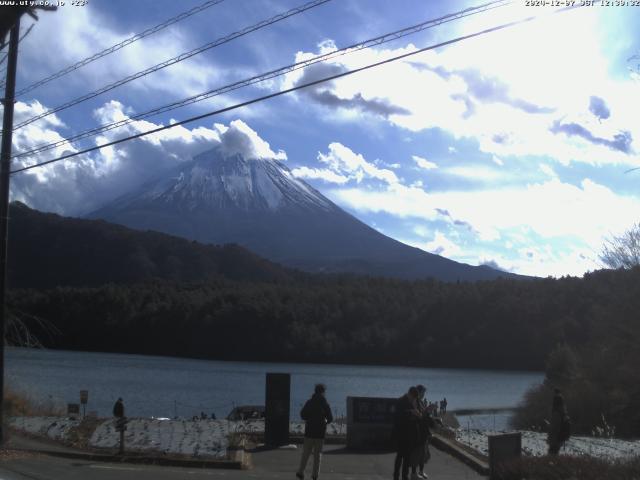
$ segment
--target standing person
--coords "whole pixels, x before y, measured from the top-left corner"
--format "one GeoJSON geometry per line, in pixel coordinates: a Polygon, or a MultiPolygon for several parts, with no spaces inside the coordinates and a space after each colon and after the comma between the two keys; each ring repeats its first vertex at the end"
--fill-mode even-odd
{"type": "Polygon", "coordinates": [[[421,416],[419,424],[419,444],[414,450],[413,454],[414,458],[412,463],[416,464],[419,470],[415,478],[428,478],[428,475],[424,473],[424,467],[431,457],[429,447],[429,442],[432,435],[430,429],[435,427],[437,423],[441,423],[440,419],[434,419],[430,414],[428,403],[425,398],[427,390],[423,385],[417,385],[416,388],[418,392],[417,405],[421,416]]]}
{"type": "Polygon", "coordinates": [[[322,384],[316,384],[313,396],[307,401],[301,411],[300,416],[305,422],[305,434],[303,450],[299,468],[296,474],[297,479],[304,479],[304,472],[310,455],[313,453],[314,458],[312,476],[312,480],[317,480],[319,475],[321,455],[325,436],[327,424],[332,422],[333,418],[330,407],[325,397],[326,387],[322,384]]]}
{"type": "Polygon", "coordinates": [[[441,411],[442,415],[446,414],[447,408],[448,403],[446,397],[444,397],[441,403],[442,404],[441,411]]]}
{"type": "Polygon", "coordinates": [[[118,398],[114,405],[113,410],[113,416],[119,419],[124,418],[125,414],[124,403],[123,405],[123,400],[122,398],[118,398]]]}
{"type": "Polygon", "coordinates": [[[547,438],[547,442],[549,446],[548,453],[551,455],[557,455],[561,447],[570,438],[570,420],[567,411],[565,401],[560,389],[556,388],[555,387],[552,405],[551,420],[550,426],[547,438]]]}
{"type": "MultiPolygon", "coordinates": [[[[402,480],[408,480],[409,468],[411,461],[411,454],[414,448],[418,445],[419,439],[419,423],[421,416],[417,406],[418,391],[416,387],[411,386],[407,393],[397,400],[395,414],[393,431],[396,444],[396,455],[394,463],[394,472],[393,476],[394,480],[400,480],[400,471],[402,471],[402,480]]],[[[417,479],[416,469],[416,465],[412,465],[412,477],[417,479]]]]}

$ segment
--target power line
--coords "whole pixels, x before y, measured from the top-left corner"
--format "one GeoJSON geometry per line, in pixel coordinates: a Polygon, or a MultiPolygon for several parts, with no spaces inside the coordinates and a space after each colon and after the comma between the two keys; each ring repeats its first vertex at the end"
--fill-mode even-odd
{"type": "Polygon", "coordinates": [[[132,81],[167,67],[185,60],[205,51],[221,45],[260,29],[331,1],[332,0],[313,0],[303,5],[297,7],[248,27],[220,38],[214,41],[170,59],[120,80],[105,86],[93,92],[84,95],[57,107],[48,110],[42,113],[24,121],[14,126],[14,130],[21,128],[33,122],[93,98],[132,81]]]}
{"type": "Polygon", "coordinates": [[[512,3],[511,0],[497,0],[478,6],[469,8],[392,32],[327,53],[246,79],[211,90],[141,113],[125,119],[96,127],[67,138],[54,142],[37,146],[28,151],[15,154],[12,158],[17,158],[43,152],[79,140],[85,139],[113,129],[122,127],[131,123],[195,103],[273,78],[322,62],[405,37],[442,24],[502,7],[512,3]]]}
{"type": "Polygon", "coordinates": [[[135,42],[153,34],[167,27],[194,15],[201,12],[206,9],[223,2],[224,0],[208,0],[202,4],[179,14],[153,27],[147,29],[105,49],[91,56],[79,61],[28,86],[16,92],[16,97],[22,95],[36,88],[85,66],[105,56],[115,52],[135,42]]]}
{"type": "MultiPolygon", "coordinates": [[[[20,44],[25,37],[27,37],[32,30],[36,23],[32,23],[27,30],[20,38],[18,42],[18,46],[20,44]]],[[[0,61],[0,64],[4,63],[4,62],[7,58],[9,54],[8,51],[0,61]]],[[[7,66],[4,66],[0,71],[0,76],[2,76],[7,69],[7,66]]],[[[7,81],[3,80],[0,83],[0,88],[4,88],[4,87],[7,81]]]]}
{"type": "MultiPolygon", "coordinates": [[[[32,165],[13,170],[9,173],[14,174],[60,161],[107,147],[149,135],[216,115],[224,113],[299,90],[344,77],[406,58],[431,50],[456,43],[490,33],[508,28],[538,19],[541,16],[531,16],[526,18],[506,23],[477,32],[459,37],[390,58],[364,66],[303,84],[227,107],[203,114],[191,117],[184,120],[109,142],[32,165]]],[[[555,10],[549,13],[553,14],[580,8],[580,4],[555,10]]]]}

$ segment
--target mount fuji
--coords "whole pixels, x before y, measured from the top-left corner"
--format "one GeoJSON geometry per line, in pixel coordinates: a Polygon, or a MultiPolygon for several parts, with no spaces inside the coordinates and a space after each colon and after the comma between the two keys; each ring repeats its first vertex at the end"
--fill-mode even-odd
{"type": "Polygon", "coordinates": [[[408,279],[431,278],[448,281],[465,280],[480,280],[513,275],[485,266],[472,266],[460,263],[411,247],[384,235],[347,213],[305,182],[297,178],[280,160],[247,158],[240,153],[228,154],[218,147],[197,156],[174,171],[114,201],[89,215],[140,230],[155,230],[201,242],[217,244],[237,243],[275,262],[312,272],[348,272],[408,279]]]}

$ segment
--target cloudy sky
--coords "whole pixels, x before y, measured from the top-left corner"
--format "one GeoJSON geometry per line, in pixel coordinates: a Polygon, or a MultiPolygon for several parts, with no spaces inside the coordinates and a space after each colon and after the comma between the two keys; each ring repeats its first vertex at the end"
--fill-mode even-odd
{"type": "MultiPolygon", "coordinates": [[[[579,275],[599,267],[597,256],[605,237],[624,231],[640,219],[640,170],[627,172],[640,166],[640,78],[637,73],[640,55],[640,8],[593,6],[551,16],[551,7],[528,8],[518,3],[452,22],[191,105],[40,154],[13,160],[18,167],[135,133],[382,60],[526,16],[541,15],[536,21],[429,51],[344,78],[45,167],[12,176],[12,197],[39,209],[82,216],[192,156],[230,139],[261,156],[278,156],[298,175],[352,214],[382,232],[408,244],[469,264],[489,264],[518,273],[545,276],[579,275]]],[[[191,96],[478,4],[470,1],[376,0],[335,0],[212,49],[18,129],[13,135],[16,153],[191,96]]],[[[20,96],[16,105],[16,123],[304,3],[291,0],[226,0],[72,73],[20,96]]],[[[18,90],[46,76],[197,5],[205,0],[92,0],[85,7],[63,6],[55,13],[44,13],[20,46],[18,90]]],[[[34,22],[24,17],[23,32],[34,22]]]]}

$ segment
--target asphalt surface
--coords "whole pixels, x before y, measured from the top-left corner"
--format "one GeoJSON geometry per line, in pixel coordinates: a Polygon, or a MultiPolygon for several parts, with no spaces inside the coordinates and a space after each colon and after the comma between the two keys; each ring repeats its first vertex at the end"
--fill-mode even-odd
{"type": "MultiPolygon", "coordinates": [[[[123,479],[139,480],[208,479],[295,479],[295,471],[299,461],[301,449],[294,450],[284,449],[256,451],[252,453],[253,468],[245,471],[143,465],[62,458],[44,454],[36,454],[25,452],[11,452],[0,456],[0,480],[100,480],[123,479]]],[[[392,479],[394,453],[355,453],[348,451],[342,445],[325,445],[320,476],[321,479],[335,480],[392,479]]],[[[484,478],[461,462],[445,453],[432,448],[432,457],[425,470],[432,480],[463,480],[484,478]]],[[[310,478],[309,463],[306,478],[310,478]]]]}

